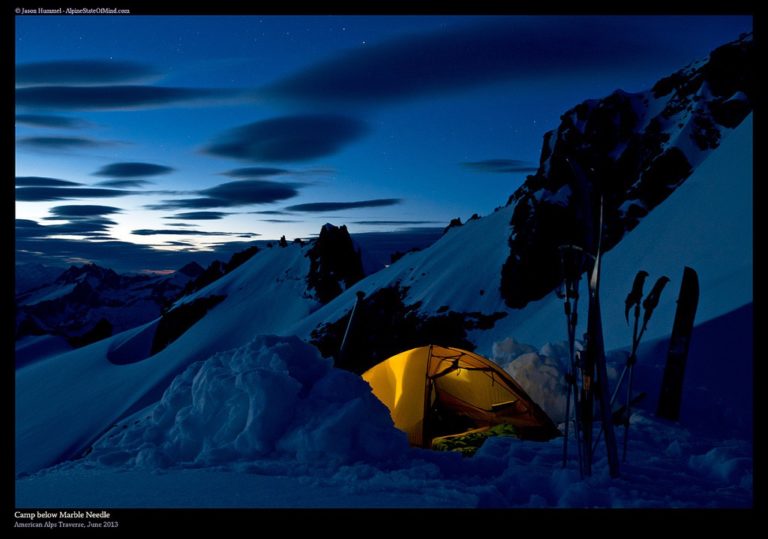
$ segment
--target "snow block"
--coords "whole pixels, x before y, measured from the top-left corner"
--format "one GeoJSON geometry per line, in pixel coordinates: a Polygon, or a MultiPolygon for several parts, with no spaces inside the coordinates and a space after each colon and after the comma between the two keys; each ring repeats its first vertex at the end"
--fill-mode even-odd
{"type": "Polygon", "coordinates": [[[314,348],[295,337],[260,336],[243,347],[216,354],[204,361],[194,363],[174,379],[161,398],[142,418],[125,425],[117,425],[96,442],[87,458],[105,466],[136,467],[154,469],[179,466],[205,466],[272,456],[290,457],[320,466],[399,457],[408,449],[404,434],[394,428],[387,409],[375,398],[364,381],[351,373],[331,368],[330,361],[322,359],[314,348]]]}

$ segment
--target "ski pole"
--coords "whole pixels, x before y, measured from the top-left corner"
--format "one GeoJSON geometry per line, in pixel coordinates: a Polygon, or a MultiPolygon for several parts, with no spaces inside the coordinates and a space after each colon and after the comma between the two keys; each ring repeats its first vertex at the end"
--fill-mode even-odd
{"type": "Polygon", "coordinates": [[[623,461],[626,461],[626,457],[628,440],[628,433],[630,424],[629,420],[631,415],[631,393],[633,368],[637,358],[636,356],[640,341],[646,329],[653,312],[658,304],[663,290],[665,286],[670,280],[667,276],[662,276],[656,282],[646,298],[642,303],[644,309],[643,324],[638,335],[637,328],[640,312],[640,306],[639,301],[635,306],[635,321],[632,352],[629,359],[629,375],[627,391],[626,420],[623,443],[623,461]]]}
{"type": "MultiPolygon", "coordinates": [[[[628,383],[627,404],[631,398],[631,389],[632,367],[636,359],[637,346],[639,342],[638,331],[638,326],[640,314],[640,306],[643,295],[643,288],[645,281],[649,274],[644,270],[639,270],[635,275],[631,289],[625,300],[625,320],[629,323],[628,315],[634,309],[634,318],[631,350],[609,402],[609,406],[611,411],[620,390],[625,377],[629,371],[630,381],[628,383]]],[[[596,439],[594,450],[599,442],[602,434],[602,427],[596,439]]]]}
{"type": "Polygon", "coordinates": [[[562,245],[558,248],[560,256],[561,270],[563,277],[563,283],[564,313],[566,317],[569,349],[570,372],[566,375],[567,384],[565,422],[563,448],[563,467],[567,466],[568,448],[570,433],[571,409],[571,394],[573,394],[573,407],[576,415],[575,422],[575,434],[579,456],[579,463],[581,471],[581,452],[579,431],[580,429],[579,416],[578,388],[576,384],[575,339],[579,296],[578,285],[584,261],[584,250],[574,245],[562,245]]]}
{"type": "Polygon", "coordinates": [[[635,303],[632,350],[627,362],[628,372],[628,379],[626,397],[626,416],[623,440],[622,462],[626,462],[629,428],[629,422],[631,414],[632,385],[633,377],[633,368],[637,358],[637,350],[639,346],[639,342],[646,328],[646,324],[643,325],[643,330],[638,335],[638,326],[640,314],[640,303],[635,303]]]}
{"type": "MultiPolygon", "coordinates": [[[[567,379],[568,385],[566,396],[565,426],[564,430],[563,453],[562,467],[565,468],[567,461],[567,456],[569,432],[570,414],[571,382],[567,379]]],[[[566,282],[566,288],[564,305],[564,309],[567,322],[568,335],[570,340],[570,305],[568,297],[567,284],[566,282]]]]}
{"type": "MultiPolygon", "coordinates": [[[[574,296],[573,304],[570,303],[570,293],[566,291],[566,301],[564,305],[568,326],[569,357],[570,363],[570,371],[567,376],[568,387],[566,397],[565,430],[564,435],[563,458],[563,467],[565,467],[567,462],[569,431],[571,412],[571,395],[573,394],[575,416],[575,434],[580,456],[579,438],[578,397],[576,388],[575,365],[575,329],[577,322],[577,312],[578,294],[574,296]]],[[[565,286],[570,286],[570,283],[565,286]]]]}

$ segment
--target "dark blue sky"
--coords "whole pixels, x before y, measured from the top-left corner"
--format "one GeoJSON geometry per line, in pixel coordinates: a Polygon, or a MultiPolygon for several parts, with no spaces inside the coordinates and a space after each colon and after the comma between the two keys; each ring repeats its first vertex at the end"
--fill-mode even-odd
{"type": "Polygon", "coordinates": [[[39,252],[50,261],[94,261],[122,269],[167,269],[180,261],[171,251],[213,249],[222,243],[313,235],[324,222],[347,224],[352,232],[444,225],[452,218],[488,213],[501,204],[537,165],[544,133],[558,126],[560,114],[585,99],[602,97],[616,89],[645,91],[659,78],[706,56],[711,49],[752,29],[752,18],[729,16],[556,17],[552,16],[246,16],[21,16],[16,18],[17,114],[16,126],[17,246],[20,262],[39,252]]]}

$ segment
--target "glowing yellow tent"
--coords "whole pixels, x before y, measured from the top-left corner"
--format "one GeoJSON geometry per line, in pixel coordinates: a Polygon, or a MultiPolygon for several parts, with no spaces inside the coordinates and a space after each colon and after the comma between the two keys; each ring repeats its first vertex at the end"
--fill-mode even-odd
{"type": "Polygon", "coordinates": [[[456,348],[431,345],[409,350],[391,357],[368,370],[363,375],[375,394],[390,410],[395,426],[407,434],[411,445],[429,447],[433,438],[500,424],[511,424],[520,438],[549,440],[560,433],[547,415],[506,372],[488,359],[473,353],[456,348]]]}

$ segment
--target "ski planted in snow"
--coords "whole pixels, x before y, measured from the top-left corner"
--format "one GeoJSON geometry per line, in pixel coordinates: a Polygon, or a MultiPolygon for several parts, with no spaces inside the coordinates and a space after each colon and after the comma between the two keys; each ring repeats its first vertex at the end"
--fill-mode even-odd
{"type": "Polygon", "coordinates": [[[580,396],[577,400],[579,421],[578,429],[582,432],[578,438],[581,449],[579,453],[581,471],[582,475],[590,476],[592,471],[593,447],[594,409],[595,400],[598,401],[608,457],[609,471],[611,477],[619,477],[619,464],[617,447],[613,426],[606,365],[599,297],[599,290],[603,228],[604,224],[604,199],[601,186],[595,177],[590,182],[581,166],[573,160],[567,159],[574,175],[572,204],[577,208],[581,208],[586,252],[594,252],[594,263],[589,275],[588,287],[589,295],[586,346],[580,362],[581,377],[580,396]]]}
{"type": "MultiPolygon", "coordinates": [[[[584,474],[590,476],[593,453],[592,437],[594,400],[597,398],[601,414],[602,430],[604,432],[609,466],[610,477],[618,477],[619,473],[618,451],[613,426],[603,336],[599,292],[601,257],[601,242],[599,238],[594,264],[589,281],[589,302],[587,332],[587,344],[584,356],[582,379],[582,397],[580,404],[582,415],[582,453],[584,457],[584,474]]],[[[600,229],[602,229],[603,213],[603,202],[601,196],[600,207],[600,229]]]]}
{"type": "Polygon", "coordinates": [[[659,417],[675,421],[679,419],[685,367],[699,298],[699,283],[696,271],[689,267],[685,267],[679,294],[673,326],[656,415],[659,417]]]}

